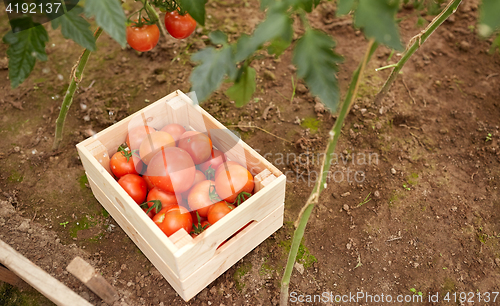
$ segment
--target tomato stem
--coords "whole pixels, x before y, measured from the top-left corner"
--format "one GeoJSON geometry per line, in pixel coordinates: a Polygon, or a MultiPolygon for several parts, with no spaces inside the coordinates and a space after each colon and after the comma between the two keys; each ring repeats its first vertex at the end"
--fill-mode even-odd
{"type": "MultiPolygon", "coordinates": [[[[65,120],[70,107],[73,101],[74,94],[78,86],[82,79],[83,73],[84,70],[91,53],[91,50],[85,49],[73,69],[71,75],[71,81],[61,106],[60,112],[58,117],[56,121],[55,136],[53,145],[51,150],[56,150],[58,149],[63,138],[63,132],[65,120]]],[[[102,33],[102,28],[98,27],[94,34],[94,39],[97,40],[102,33]]]]}

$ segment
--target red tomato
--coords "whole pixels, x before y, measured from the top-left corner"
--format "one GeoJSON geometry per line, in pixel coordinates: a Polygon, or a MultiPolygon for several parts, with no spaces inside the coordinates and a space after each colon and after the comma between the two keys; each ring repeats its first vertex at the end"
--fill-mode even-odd
{"type": "Polygon", "coordinates": [[[238,163],[233,161],[227,161],[223,163],[217,168],[216,169],[215,176],[216,178],[219,174],[220,173],[226,171],[229,166],[231,165],[235,165],[242,166],[238,163]]]}
{"type": "Polygon", "coordinates": [[[161,131],[157,131],[159,132],[154,132],[145,137],[140,146],[139,150],[139,154],[142,160],[145,164],[149,164],[151,158],[163,148],[171,147],[175,147],[175,141],[173,137],[169,133],[161,131]]]}
{"type": "Polygon", "coordinates": [[[155,222],[160,229],[169,237],[183,227],[187,233],[191,233],[193,222],[191,215],[187,209],[181,206],[171,206],[163,209],[153,217],[153,222],[155,222]]]}
{"type": "Polygon", "coordinates": [[[226,161],[226,158],[223,152],[216,149],[213,149],[211,156],[207,161],[203,163],[198,165],[199,170],[204,173],[208,180],[209,179],[214,179],[215,177],[215,172],[220,165],[225,161],[226,161]]]}
{"type": "Polygon", "coordinates": [[[118,182],[123,189],[128,193],[137,204],[143,203],[146,198],[147,190],[147,184],[145,180],[141,176],[134,174],[126,174],[119,179],[118,182]]]}
{"type": "Polygon", "coordinates": [[[215,191],[215,181],[205,180],[193,186],[188,196],[188,202],[189,208],[193,211],[197,211],[201,217],[207,217],[211,205],[221,200],[215,191]]]}
{"type": "Polygon", "coordinates": [[[189,14],[181,15],[176,11],[171,12],[167,12],[165,16],[165,25],[167,30],[174,38],[181,39],[187,38],[189,36],[193,33],[196,27],[196,22],[189,14]]]}
{"type": "Polygon", "coordinates": [[[172,136],[176,143],[177,146],[178,144],[178,142],[182,134],[186,131],[184,127],[178,124],[169,124],[164,127],[160,130],[168,133],[172,136]]]}
{"type": "Polygon", "coordinates": [[[111,170],[116,177],[119,178],[127,174],[139,174],[142,170],[142,162],[136,156],[132,156],[130,152],[119,151],[115,153],[112,157],[110,161],[110,166],[111,170]],[[137,171],[135,164],[137,164],[137,171]]]}
{"type": "Polygon", "coordinates": [[[235,208],[235,206],[224,201],[220,201],[211,206],[211,207],[208,213],[208,222],[213,225],[214,224],[219,220],[230,212],[235,208]]]}
{"type": "Polygon", "coordinates": [[[126,142],[128,147],[131,151],[135,150],[139,150],[141,144],[144,139],[148,135],[156,131],[155,129],[149,126],[139,126],[128,130],[130,131],[129,132],[126,138],[126,142]]]}
{"type": "Polygon", "coordinates": [[[211,156],[212,152],[212,143],[209,137],[205,134],[200,132],[194,131],[188,131],[181,135],[179,142],[178,147],[184,150],[190,154],[195,164],[199,164],[204,162],[208,160],[211,156]]]}
{"type": "MultiPolygon", "coordinates": [[[[224,200],[231,203],[235,202],[236,199],[240,193],[245,192],[251,194],[254,188],[254,182],[252,174],[245,168],[239,165],[228,165],[227,170],[219,172],[220,173],[216,174],[215,182],[217,194],[224,200]]],[[[220,166],[220,167],[224,167],[224,164],[220,166]]]]}
{"type": "Polygon", "coordinates": [[[155,25],[145,25],[138,27],[133,25],[127,26],[126,31],[126,38],[129,45],[134,49],[141,52],[151,51],[157,44],[159,40],[160,34],[158,26],[154,24],[155,25]]]}
{"type": "Polygon", "coordinates": [[[195,176],[196,169],[193,161],[190,155],[185,151],[176,147],[170,147],[168,148],[162,148],[151,160],[145,174],[154,186],[171,193],[181,193],[187,190],[192,186],[195,176]]]}
{"type": "Polygon", "coordinates": [[[153,190],[151,189],[156,188],[154,186],[149,179],[149,177],[143,176],[143,177],[147,184],[148,190],[153,190]]]}
{"type": "Polygon", "coordinates": [[[162,190],[158,188],[154,188],[148,193],[146,201],[159,200],[161,203],[163,208],[173,204],[178,204],[178,201],[176,195],[172,193],[162,191],[162,190]]]}
{"type": "Polygon", "coordinates": [[[196,170],[195,174],[195,178],[192,186],[189,190],[182,193],[182,198],[187,200],[190,190],[198,183],[203,181],[207,179],[206,178],[204,174],[201,171],[197,170],[196,170]]]}

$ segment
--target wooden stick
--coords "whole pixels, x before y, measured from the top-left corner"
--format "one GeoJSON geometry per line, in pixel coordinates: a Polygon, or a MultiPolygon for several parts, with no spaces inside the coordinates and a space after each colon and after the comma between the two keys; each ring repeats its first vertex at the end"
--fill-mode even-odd
{"type": "Polygon", "coordinates": [[[82,258],[77,256],[71,262],[65,269],[77,278],[96,294],[105,302],[111,305],[118,300],[119,296],[115,289],[105,280],[103,276],[96,271],[93,267],[82,258]]]}
{"type": "Polygon", "coordinates": [[[44,271],[4,242],[0,239],[0,262],[26,282],[57,305],[64,306],[70,305],[75,306],[92,306],[91,304],[53,277],[44,271]]]}

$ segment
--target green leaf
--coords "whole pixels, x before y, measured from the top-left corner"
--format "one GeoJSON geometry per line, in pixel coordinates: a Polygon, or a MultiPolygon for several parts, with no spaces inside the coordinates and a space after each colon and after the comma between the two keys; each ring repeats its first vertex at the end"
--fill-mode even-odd
{"type": "Polygon", "coordinates": [[[335,43],[330,36],[317,30],[307,29],[303,37],[298,40],[295,47],[293,57],[293,62],[297,68],[297,75],[304,80],[312,93],[320,98],[324,105],[328,107],[330,111],[335,112],[340,98],[340,92],[336,75],[338,68],[337,63],[342,62],[342,57],[336,54],[333,50],[335,43]]]}
{"type": "Polygon", "coordinates": [[[320,0],[288,0],[286,1],[288,5],[294,7],[292,8],[296,9],[300,8],[303,9],[307,12],[312,12],[313,9],[319,4],[320,0]]]}
{"type": "Polygon", "coordinates": [[[206,15],[205,8],[205,0],[180,0],[180,6],[188,12],[191,16],[195,20],[200,24],[204,26],[205,22],[205,13],[206,15]]]}
{"type": "Polygon", "coordinates": [[[283,39],[280,36],[272,41],[268,48],[268,52],[269,54],[273,54],[277,57],[278,57],[290,46],[291,42],[283,39]]]}
{"type": "Polygon", "coordinates": [[[55,29],[61,25],[61,31],[63,36],[67,39],[71,39],[83,47],[91,51],[96,51],[96,44],[94,36],[91,30],[89,29],[90,25],[86,20],[79,15],[83,12],[83,8],[79,7],[75,7],[75,8],[57,18],[52,21],[52,28],[55,29]]]}
{"type": "Polygon", "coordinates": [[[227,35],[221,31],[220,30],[216,30],[216,31],[210,33],[209,36],[210,40],[215,44],[226,44],[228,40],[227,35]]]}
{"type": "Polygon", "coordinates": [[[234,70],[236,70],[236,66],[233,60],[233,54],[230,45],[218,50],[212,47],[208,47],[192,55],[191,60],[197,62],[201,62],[201,64],[194,68],[191,75],[190,80],[192,84],[192,89],[196,94],[199,101],[203,101],[215,90],[219,87],[223,80],[225,75],[234,75],[234,70]]]}
{"type": "Polygon", "coordinates": [[[246,66],[242,66],[242,73],[238,81],[224,93],[232,100],[234,100],[237,107],[241,107],[245,105],[251,98],[256,88],[256,81],[255,83],[256,72],[254,68],[246,66]]]}
{"type": "Polygon", "coordinates": [[[126,45],[126,17],[121,6],[121,2],[117,0],[85,0],[85,13],[87,17],[95,16],[96,23],[107,33],[123,47],[126,45]]]}
{"type": "Polygon", "coordinates": [[[484,37],[489,37],[496,29],[500,28],[500,0],[482,0],[482,4],[480,10],[479,26],[478,29],[480,34],[484,37]]]}
{"type": "Polygon", "coordinates": [[[277,11],[271,11],[265,20],[257,26],[252,36],[242,35],[238,40],[236,47],[236,53],[235,57],[236,61],[241,61],[247,58],[252,54],[266,42],[278,37],[280,37],[288,35],[293,21],[289,17],[286,13],[277,11]]]}
{"type": "Polygon", "coordinates": [[[353,8],[355,3],[355,0],[339,0],[337,4],[337,10],[336,15],[339,16],[345,15],[349,13],[353,8]]]}
{"type": "Polygon", "coordinates": [[[270,6],[276,1],[274,0],[261,0],[260,3],[261,1],[260,9],[263,10],[264,10],[270,6]]]}
{"type": "Polygon", "coordinates": [[[495,49],[498,49],[500,53],[500,33],[493,42],[490,50],[490,53],[494,53],[495,49]]]}
{"type": "Polygon", "coordinates": [[[9,80],[10,78],[12,88],[18,87],[31,73],[35,65],[37,59],[43,61],[47,61],[47,55],[45,49],[45,44],[49,39],[48,34],[44,27],[40,25],[38,25],[16,33],[9,31],[3,38],[3,42],[10,45],[9,46],[7,53],[9,60],[9,80]]]}
{"type": "Polygon", "coordinates": [[[399,6],[399,1],[387,0],[359,0],[354,19],[355,26],[362,28],[366,36],[375,39],[378,43],[383,44],[393,49],[399,50],[403,50],[403,47],[401,43],[397,25],[395,21],[395,15],[399,6]]]}

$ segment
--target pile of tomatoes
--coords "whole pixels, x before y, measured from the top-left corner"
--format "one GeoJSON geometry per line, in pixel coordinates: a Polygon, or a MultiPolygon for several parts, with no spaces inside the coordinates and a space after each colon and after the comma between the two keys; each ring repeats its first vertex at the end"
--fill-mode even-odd
{"type": "MultiPolygon", "coordinates": [[[[145,21],[138,23],[137,21],[126,28],[126,36],[128,44],[134,49],[141,52],[146,52],[152,50],[157,44],[159,40],[160,34],[159,28],[156,24],[145,21]]],[[[196,27],[196,22],[187,12],[185,15],[181,15],[176,11],[166,13],[164,21],[167,30],[171,36],[177,39],[183,39],[189,37],[194,31],[196,27]]]]}
{"type": "Polygon", "coordinates": [[[120,147],[110,160],[110,167],[119,184],[168,237],[182,228],[195,237],[229,213],[252,195],[254,188],[254,178],[246,168],[238,163],[227,159],[224,153],[214,148],[211,139],[204,133],[193,131],[186,131],[184,127],[178,124],[169,124],[159,130],[149,126],[141,126],[130,129],[126,139],[127,148],[120,147]]]}

